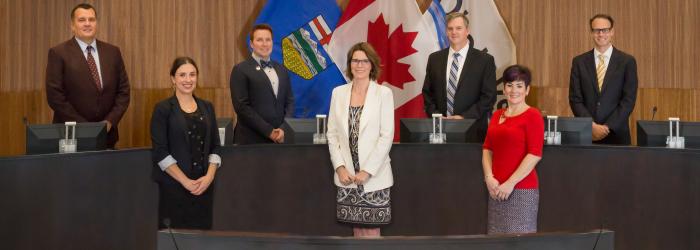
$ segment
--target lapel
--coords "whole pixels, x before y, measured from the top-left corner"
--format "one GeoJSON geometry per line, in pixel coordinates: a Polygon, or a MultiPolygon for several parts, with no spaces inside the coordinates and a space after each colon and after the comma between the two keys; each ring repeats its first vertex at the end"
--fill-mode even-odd
{"type": "MultiPolygon", "coordinates": [[[[278,93],[276,97],[276,100],[279,101],[282,96],[284,96],[285,95],[281,92],[286,88],[284,87],[283,86],[282,76],[281,72],[285,69],[282,68],[285,67],[273,61],[271,61],[271,63],[273,67],[274,68],[278,78],[278,93]]],[[[274,95],[274,91],[272,88],[271,81],[270,83],[270,90],[273,91],[273,97],[274,95]]]]}
{"type": "Polygon", "coordinates": [[[95,91],[99,92],[99,90],[94,82],[93,78],[92,78],[87,59],[83,53],[83,52],[75,37],[74,36],[71,40],[70,44],[72,52],[70,53],[77,55],[79,59],[83,66],[81,67],[82,71],[82,75],[86,81],[95,91]]]}
{"type": "Polygon", "coordinates": [[[360,125],[359,132],[361,133],[367,125],[369,121],[376,116],[370,115],[370,114],[379,109],[378,105],[379,105],[378,95],[377,91],[379,90],[379,85],[374,81],[370,81],[370,83],[366,95],[364,103],[363,108],[362,114],[360,118],[360,125]]]}
{"type": "MultiPolygon", "coordinates": [[[[268,90],[273,100],[278,101],[275,97],[274,92],[272,88],[271,82],[267,75],[261,66],[254,58],[250,57],[249,59],[249,63],[254,72],[255,76],[259,79],[262,79],[262,82],[267,85],[264,87],[268,90]]],[[[275,66],[274,62],[270,62],[274,65],[272,66],[275,67],[275,66]]],[[[276,67],[275,70],[277,70],[276,67]]]]}
{"type": "Polygon", "coordinates": [[[96,50],[100,57],[99,58],[100,62],[99,65],[100,71],[102,74],[102,79],[101,77],[102,85],[102,90],[106,89],[107,85],[108,82],[105,80],[109,79],[106,77],[107,71],[105,71],[105,68],[107,64],[106,61],[107,56],[104,47],[105,47],[102,42],[96,39],[95,38],[96,44],[96,50]]]}
{"type": "Polygon", "coordinates": [[[595,61],[594,56],[595,58],[594,51],[596,49],[592,49],[585,57],[584,55],[584,61],[585,69],[588,71],[587,74],[592,77],[592,81],[589,82],[591,86],[595,91],[595,92],[599,97],[600,95],[600,90],[598,89],[597,76],[595,61]]]}
{"type": "Polygon", "coordinates": [[[186,122],[184,116],[184,114],[181,109],[178,101],[175,95],[173,94],[169,101],[171,105],[171,111],[175,118],[175,124],[173,124],[177,127],[173,130],[176,131],[182,131],[182,135],[185,139],[185,140],[189,145],[189,137],[187,134],[187,127],[186,122]]]}
{"type": "Polygon", "coordinates": [[[605,91],[608,87],[609,83],[611,83],[610,78],[611,80],[612,74],[616,70],[620,63],[620,56],[617,50],[613,47],[613,52],[612,50],[611,56],[608,67],[607,67],[604,78],[601,92],[605,92],[605,91]]]}
{"type": "Polygon", "coordinates": [[[207,108],[202,100],[193,95],[198,106],[197,110],[201,113],[204,118],[204,122],[206,125],[206,131],[204,143],[204,148],[207,152],[210,147],[211,137],[211,126],[210,121],[211,121],[209,112],[207,108]]]}
{"type": "Polygon", "coordinates": [[[447,80],[449,79],[445,78],[447,71],[447,58],[451,52],[449,47],[440,52],[437,58],[438,62],[438,75],[440,80],[436,84],[440,90],[435,92],[438,101],[447,102],[447,80]]]}
{"type": "MultiPolygon", "coordinates": [[[[476,52],[471,46],[468,50],[467,55],[462,65],[461,73],[457,82],[458,85],[455,93],[455,97],[462,87],[463,86],[467,84],[463,84],[467,79],[468,69],[472,68],[471,66],[473,61],[475,61],[476,52]]],[[[457,101],[456,99],[455,102],[457,101]]]]}
{"type": "Polygon", "coordinates": [[[338,112],[343,132],[346,137],[349,138],[349,127],[348,123],[350,102],[351,98],[352,82],[350,82],[342,89],[342,93],[340,95],[341,100],[339,100],[340,105],[336,107],[338,112]]]}

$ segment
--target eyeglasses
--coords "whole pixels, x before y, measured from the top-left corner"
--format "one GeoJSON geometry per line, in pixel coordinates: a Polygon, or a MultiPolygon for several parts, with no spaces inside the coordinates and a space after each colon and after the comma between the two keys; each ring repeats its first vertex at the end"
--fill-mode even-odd
{"type": "Polygon", "coordinates": [[[606,34],[610,32],[612,28],[601,28],[599,29],[591,29],[591,32],[595,34],[606,34]]]}
{"type": "Polygon", "coordinates": [[[355,65],[366,65],[370,63],[370,60],[368,59],[351,59],[351,63],[355,65]]]}

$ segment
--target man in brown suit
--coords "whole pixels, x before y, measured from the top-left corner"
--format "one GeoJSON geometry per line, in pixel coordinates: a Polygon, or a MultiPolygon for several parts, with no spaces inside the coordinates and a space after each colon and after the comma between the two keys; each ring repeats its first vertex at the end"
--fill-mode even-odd
{"type": "Polygon", "coordinates": [[[95,8],[88,4],[78,4],[71,13],[71,29],[74,34],[73,38],[54,47],[49,50],[46,72],[46,87],[48,104],[54,111],[53,123],[62,123],[67,121],[86,122],[105,122],[107,129],[107,147],[113,149],[118,139],[117,125],[129,105],[130,95],[130,90],[128,78],[119,48],[115,46],[95,39],[97,31],[97,21],[95,8]]]}

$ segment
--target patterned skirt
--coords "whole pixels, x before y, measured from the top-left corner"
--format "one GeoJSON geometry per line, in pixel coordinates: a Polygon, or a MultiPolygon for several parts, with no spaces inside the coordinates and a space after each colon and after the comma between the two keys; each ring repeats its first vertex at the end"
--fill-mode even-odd
{"type": "Polygon", "coordinates": [[[365,192],[361,188],[348,188],[338,187],[337,198],[337,221],[348,223],[361,227],[385,225],[391,223],[390,188],[380,190],[371,192],[365,192]]]}
{"type": "Polygon", "coordinates": [[[539,198],[539,189],[514,189],[507,201],[498,201],[494,200],[489,197],[488,204],[488,223],[487,234],[509,234],[532,233],[537,232],[537,221],[539,198]]]}

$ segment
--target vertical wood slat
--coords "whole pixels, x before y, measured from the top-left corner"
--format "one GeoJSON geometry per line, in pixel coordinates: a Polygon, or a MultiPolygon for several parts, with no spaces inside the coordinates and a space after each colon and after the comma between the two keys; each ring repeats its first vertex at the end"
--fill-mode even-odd
{"type": "MultiPolygon", "coordinates": [[[[532,67],[534,75],[533,89],[528,102],[550,114],[571,115],[568,105],[568,81],[571,60],[574,56],[592,48],[592,43],[588,30],[588,18],[597,12],[607,12],[616,18],[614,44],[637,58],[640,82],[640,91],[631,123],[638,119],[649,119],[652,105],[658,107],[657,120],[679,115],[683,120],[700,120],[698,109],[700,71],[695,60],[700,57],[700,33],[695,31],[700,24],[700,2],[692,0],[653,1],[593,0],[574,1],[552,0],[495,0],[498,7],[515,40],[519,63],[532,67]]],[[[100,29],[98,38],[119,46],[124,57],[132,88],[132,98],[130,106],[120,125],[121,137],[118,148],[150,146],[148,127],[153,104],[171,94],[168,72],[172,60],[179,55],[191,56],[198,62],[201,73],[197,94],[213,102],[219,117],[234,117],[228,87],[230,68],[247,57],[246,33],[266,1],[260,0],[213,0],[209,1],[163,0],[144,1],[130,0],[112,1],[90,0],[97,7],[100,29]]],[[[50,123],[52,112],[46,103],[44,87],[44,78],[48,48],[71,38],[69,15],[73,5],[84,1],[74,0],[40,1],[36,0],[0,0],[0,112],[4,115],[0,122],[0,141],[7,142],[0,149],[0,155],[15,155],[24,153],[24,128],[21,117],[27,117],[31,123],[50,123]]],[[[337,0],[341,7],[347,6],[347,0],[337,0]]],[[[426,0],[419,0],[422,7],[426,0]]]]}

